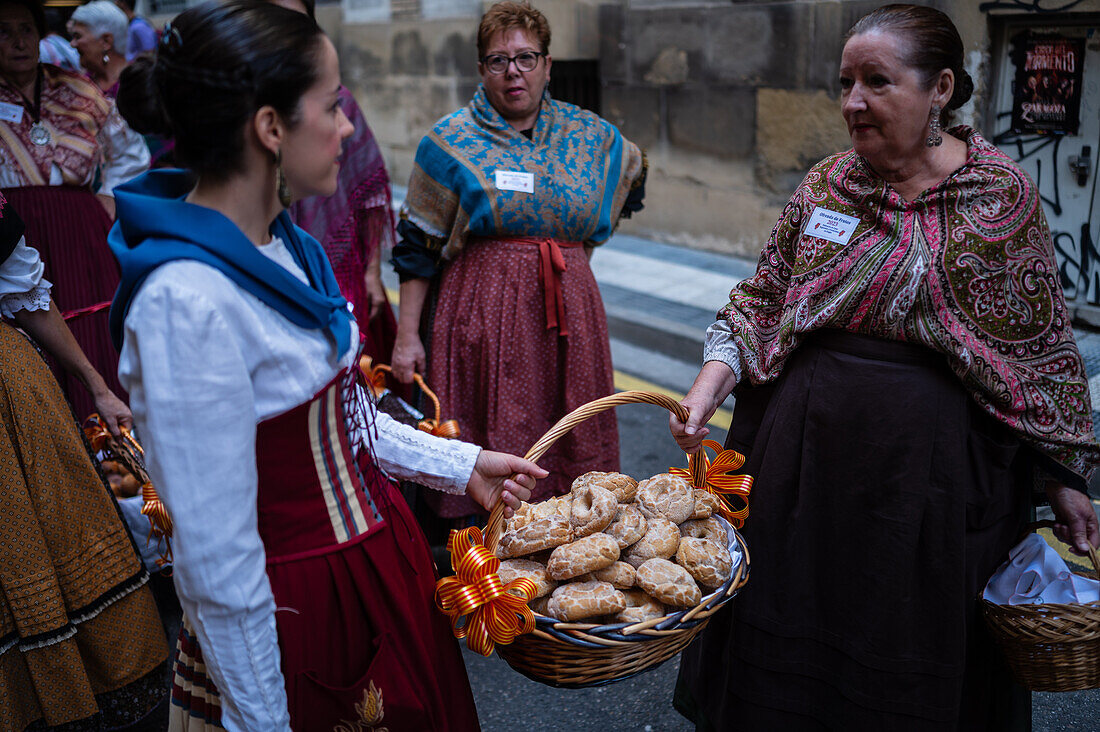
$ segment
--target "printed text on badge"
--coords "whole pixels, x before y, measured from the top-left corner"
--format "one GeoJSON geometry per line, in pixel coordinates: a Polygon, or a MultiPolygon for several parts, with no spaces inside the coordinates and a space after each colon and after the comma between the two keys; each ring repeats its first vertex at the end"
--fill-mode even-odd
{"type": "Polygon", "coordinates": [[[534,175],[530,173],[513,171],[495,170],[495,185],[498,190],[507,191],[513,191],[527,193],[533,193],[534,189],[534,175]]]}
{"type": "Polygon", "coordinates": [[[820,206],[816,206],[803,233],[807,235],[817,237],[843,245],[849,241],[859,223],[859,218],[826,209],[820,206]]]}

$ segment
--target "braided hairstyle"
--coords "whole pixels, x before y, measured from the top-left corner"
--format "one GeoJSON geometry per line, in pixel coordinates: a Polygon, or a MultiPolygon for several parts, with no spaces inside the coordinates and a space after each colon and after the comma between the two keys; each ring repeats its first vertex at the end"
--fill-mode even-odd
{"type": "Polygon", "coordinates": [[[261,107],[271,106],[291,129],[299,122],[301,97],[319,78],[318,62],[323,34],[314,19],[261,0],[232,0],[224,3],[213,0],[186,10],[167,26],[155,56],[139,58],[120,76],[119,108],[124,117],[140,119],[140,131],[175,137],[177,160],[201,177],[223,181],[241,168],[245,146],[245,125],[261,107]]]}
{"type": "Polygon", "coordinates": [[[963,43],[955,25],[945,13],[930,7],[907,4],[893,4],[883,6],[862,17],[849,31],[845,40],[864,33],[875,31],[892,33],[904,40],[907,47],[906,62],[908,66],[922,72],[927,89],[935,84],[942,70],[949,69],[954,73],[954,91],[944,110],[945,120],[948,110],[955,110],[963,106],[970,98],[974,89],[973,81],[964,67],[963,43]]]}

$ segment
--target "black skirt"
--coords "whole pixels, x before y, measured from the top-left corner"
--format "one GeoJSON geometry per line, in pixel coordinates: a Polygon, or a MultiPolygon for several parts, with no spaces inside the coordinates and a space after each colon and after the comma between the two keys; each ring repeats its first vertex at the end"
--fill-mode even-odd
{"type": "Polygon", "coordinates": [[[746,472],[756,477],[744,534],[752,559],[752,573],[744,590],[683,655],[676,706],[705,730],[1009,730],[1017,720],[1030,725],[1030,696],[1016,693],[978,614],[977,594],[1017,539],[1028,516],[1029,495],[1020,442],[973,403],[941,355],[922,347],[836,331],[813,334],[794,354],[774,386],[740,388],[727,445],[747,454],[746,472]]]}

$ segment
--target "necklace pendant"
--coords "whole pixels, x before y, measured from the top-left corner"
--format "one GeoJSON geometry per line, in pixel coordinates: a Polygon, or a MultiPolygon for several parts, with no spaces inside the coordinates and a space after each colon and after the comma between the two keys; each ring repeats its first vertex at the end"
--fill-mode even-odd
{"type": "Polygon", "coordinates": [[[36,121],[31,127],[29,137],[32,143],[39,146],[43,146],[48,145],[51,141],[51,135],[44,123],[40,121],[36,121]]]}

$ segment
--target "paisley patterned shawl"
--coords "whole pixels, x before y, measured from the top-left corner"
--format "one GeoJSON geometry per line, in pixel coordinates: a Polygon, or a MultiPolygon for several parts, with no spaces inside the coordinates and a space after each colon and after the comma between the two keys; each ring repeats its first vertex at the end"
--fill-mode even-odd
{"type": "MultiPolygon", "coordinates": [[[[32,120],[30,114],[24,113],[20,124],[0,121],[0,151],[3,157],[2,164],[12,166],[22,180],[21,185],[45,185],[49,183],[51,164],[57,164],[62,174],[62,183],[70,185],[81,185],[90,179],[92,170],[100,163],[101,151],[97,138],[110,113],[110,103],[94,83],[80,75],[48,64],[41,64],[43,79],[41,95],[41,118],[51,133],[52,144],[41,146],[31,143],[29,137],[32,120]]],[[[22,96],[14,89],[0,82],[0,101],[19,106],[23,105],[22,96]]]]}
{"type": "Polygon", "coordinates": [[[1087,480],[1100,462],[1100,449],[1093,434],[1087,377],[1072,332],[1047,223],[1033,182],[1016,163],[968,127],[955,127],[950,133],[968,143],[967,164],[913,201],[907,203],[852,150],[836,154],[814,166],[791,198],[761,255],[756,274],[731,291],[731,302],[718,315],[728,320],[747,375],[756,384],[776,379],[789,355],[811,330],[837,328],[884,338],[918,343],[945,354],[951,367],[980,406],[1055,464],[1045,466],[1064,479],[1066,470],[1087,480]],[[860,223],[845,246],[811,236],[803,231],[817,206],[859,218],[860,223]]]}
{"type": "Polygon", "coordinates": [[[468,236],[543,236],[595,245],[605,242],[613,232],[631,188],[644,171],[642,152],[611,124],[592,113],[543,95],[542,107],[530,140],[510,126],[488,101],[481,86],[469,105],[439,121],[419,146],[401,216],[420,228],[434,246],[442,247],[442,259],[451,260],[461,251],[468,236]],[[527,172],[534,175],[534,193],[498,190],[495,184],[495,171],[527,172]]]}

